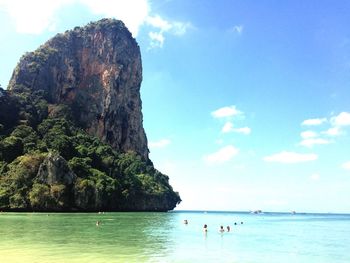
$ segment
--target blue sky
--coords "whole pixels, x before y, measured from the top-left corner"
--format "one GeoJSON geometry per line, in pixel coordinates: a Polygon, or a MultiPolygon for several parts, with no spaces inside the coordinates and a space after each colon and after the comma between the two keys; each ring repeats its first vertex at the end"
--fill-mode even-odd
{"type": "Polygon", "coordinates": [[[143,105],[144,125],[149,142],[151,160],[159,170],[169,175],[171,184],[179,191],[183,200],[177,209],[226,210],[246,210],[322,212],[350,212],[350,26],[350,3],[346,1],[261,1],[145,0],[111,1],[75,0],[37,1],[0,0],[0,84],[5,88],[19,58],[24,52],[33,50],[57,33],[107,16],[122,19],[136,38],[141,48],[143,64],[143,81],[141,91],[143,105]]]}

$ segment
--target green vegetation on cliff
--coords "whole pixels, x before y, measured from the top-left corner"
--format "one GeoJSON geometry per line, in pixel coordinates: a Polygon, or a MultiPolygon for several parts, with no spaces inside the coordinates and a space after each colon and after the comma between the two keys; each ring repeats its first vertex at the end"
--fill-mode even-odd
{"type": "Polygon", "coordinates": [[[0,89],[0,210],[37,211],[96,211],[103,210],[107,211],[130,210],[143,211],[147,210],[162,211],[173,209],[181,200],[178,193],[174,192],[168,181],[168,177],[156,170],[150,160],[145,160],[133,152],[116,152],[111,146],[88,134],[76,125],[69,105],[50,105],[45,98],[45,92],[41,90],[33,92],[22,86],[17,86],[10,93],[0,89]]]}

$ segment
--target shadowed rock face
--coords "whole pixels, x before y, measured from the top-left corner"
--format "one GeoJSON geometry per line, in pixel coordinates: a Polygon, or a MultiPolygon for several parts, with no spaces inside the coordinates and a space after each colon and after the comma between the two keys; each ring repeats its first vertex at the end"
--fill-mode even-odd
{"type": "Polygon", "coordinates": [[[0,131],[5,130],[10,126],[11,126],[15,125],[18,114],[18,109],[16,104],[9,94],[7,92],[0,88],[0,119],[2,124],[0,124],[0,131]]]}
{"type": "Polygon", "coordinates": [[[58,155],[57,154],[49,153],[45,160],[41,164],[38,171],[37,178],[38,182],[47,184],[48,185],[58,184],[71,185],[75,182],[76,176],[71,170],[68,165],[65,159],[58,155]]]}
{"type": "Polygon", "coordinates": [[[96,136],[113,146],[116,150],[124,152],[133,151],[141,155],[144,159],[148,161],[148,153],[147,140],[142,123],[141,101],[140,96],[140,86],[142,79],[142,70],[140,50],[135,40],[121,21],[105,19],[98,22],[57,35],[35,51],[26,54],[22,57],[11,78],[8,89],[14,91],[19,88],[26,87],[34,91],[41,90],[45,92],[46,98],[51,105],[52,113],[56,105],[65,104],[71,107],[76,122],[90,134],[96,136]]]}

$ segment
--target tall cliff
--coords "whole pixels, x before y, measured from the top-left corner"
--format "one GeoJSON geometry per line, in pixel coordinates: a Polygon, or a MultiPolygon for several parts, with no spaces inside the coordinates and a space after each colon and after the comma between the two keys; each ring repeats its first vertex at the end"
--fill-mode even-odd
{"type": "Polygon", "coordinates": [[[134,38],[121,21],[105,19],[95,23],[91,23],[85,27],[77,27],[73,30],[57,35],[33,52],[27,53],[22,57],[11,78],[8,89],[14,91],[18,87],[27,87],[34,91],[42,90],[46,92],[46,98],[49,103],[54,105],[61,104],[67,104],[71,106],[76,122],[90,134],[96,136],[116,149],[124,152],[129,150],[134,151],[141,155],[144,159],[148,159],[148,153],[147,140],[142,123],[141,101],[140,96],[140,86],[142,79],[142,69],[140,49],[134,38]]]}
{"type": "Polygon", "coordinates": [[[181,200],[179,194],[173,190],[166,175],[155,169],[148,155],[147,139],[142,124],[140,89],[142,74],[141,56],[138,45],[122,22],[110,19],[103,20],[59,34],[34,51],[23,56],[14,71],[7,90],[0,89],[0,210],[12,211],[165,211],[173,209],[181,200]]]}

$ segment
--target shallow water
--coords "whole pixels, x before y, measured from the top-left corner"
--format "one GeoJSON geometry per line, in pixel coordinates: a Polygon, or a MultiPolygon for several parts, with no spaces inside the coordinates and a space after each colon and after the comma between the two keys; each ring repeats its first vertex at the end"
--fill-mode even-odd
{"type": "Polygon", "coordinates": [[[7,213],[0,213],[0,262],[12,263],[17,262],[57,263],[72,262],[212,262],[350,262],[350,215],[312,214],[287,214],[271,213],[259,214],[220,212],[172,212],[168,213],[113,213],[95,214],[79,213],[75,214],[7,213]],[[220,225],[231,226],[231,232],[219,233],[218,229],[220,225]],[[208,225],[207,235],[201,230],[204,224],[208,225]],[[100,226],[96,226],[96,220],[102,221],[100,226]],[[184,219],[188,220],[188,225],[183,224],[184,219]]]}

